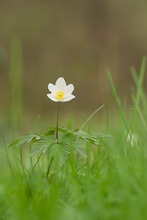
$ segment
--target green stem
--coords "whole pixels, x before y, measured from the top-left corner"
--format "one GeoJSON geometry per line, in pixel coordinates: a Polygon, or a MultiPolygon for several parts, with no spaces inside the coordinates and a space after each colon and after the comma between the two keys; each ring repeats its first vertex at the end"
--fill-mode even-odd
{"type": "Polygon", "coordinates": [[[47,173],[47,178],[48,178],[50,171],[50,169],[54,159],[54,157],[53,155],[48,166],[47,173]]]}
{"type": "Polygon", "coordinates": [[[59,141],[58,138],[59,140],[58,135],[58,129],[59,119],[60,105],[60,101],[58,105],[57,118],[56,131],[56,135],[57,143],[58,145],[59,141]]]}

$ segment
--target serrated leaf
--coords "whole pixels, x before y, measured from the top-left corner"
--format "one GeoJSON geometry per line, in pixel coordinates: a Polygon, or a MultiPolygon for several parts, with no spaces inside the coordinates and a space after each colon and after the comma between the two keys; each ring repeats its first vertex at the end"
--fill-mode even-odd
{"type": "Polygon", "coordinates": [[[33,147],[31,155],[32,156],[39,153],[43,153],[43,154],[47,152],[47,150],[52,149],[50,148],[57,144],[56,142],[48,139],[41,139],[37,141],[33,144],[33,147]]]}
{"type": "Polygon", "coordinates": [[[88,133],[82,130],[80,130],[76,129],[73,133],[73,135],[77,138],[81,139],[87,142],[91,143],[95,145],[100,145],[100,144],[99,142],[100,138],[104,138],[109,137],[111,136],[105,134],[99,133],[88,133]]]}
{"type": "Polygon", "coordinates": [[[41,139],[41,136],[34,134],[28,134],[30,135],[26,135],[22,136],[15,140],[11,143],[10,143],[8,147],[18,147],[24,145],[24,144],[32,142],[33,140],[37,141],[41,139]]]}
{"type": "Polygon", "coordinates": [[[70,146],[68,144],[64,144],[63,149],[63,156],[66,161],[68,159],[71,152],[70,150],[70,146]]]}
{"type": "Polygon", "coordinates": [[[72,134],[73,132],[65,128],[58,128],[58,130],[66,134],[72,134]]]}

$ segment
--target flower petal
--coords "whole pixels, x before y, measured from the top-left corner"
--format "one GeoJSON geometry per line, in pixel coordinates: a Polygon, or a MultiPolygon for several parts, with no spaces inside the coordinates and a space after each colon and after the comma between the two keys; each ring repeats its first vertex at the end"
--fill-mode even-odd
{"type": "Polygon", "coordinates": [[[66,87],[66,83],[63,77],[59,77],[61,78],[58,78],[55,84],[56,87],[60,90],[64,91],[66,87]]]}
{"type": "Polygon", "coordinates": [[[57,90],[56,86],[51,83],[49,83],[48,86],[49,91],[52,93],[56,93],[57,91],[57,90]]]}
{"type": "Polygon", "coordinates": [[[66,86],[65,91],[65,96],[67,94],[68,95],[72,94],[73,90],[74,92],[74,88],[73,84],[68,84],[70,85],[66,86]]]}
{"type": "Polygon", "coordinates": [[[59,102],[59,100],[55,98],[52,94],[47,94],[48,98],[49,98],[53,101],[55,102],[59,102]]]}
{"type": "Polygon", "coordinates": [[[60,102],[66,102],[71,100],[75,98],[75,96],[74,95],[70,95],[66,97],[60,102]]]}

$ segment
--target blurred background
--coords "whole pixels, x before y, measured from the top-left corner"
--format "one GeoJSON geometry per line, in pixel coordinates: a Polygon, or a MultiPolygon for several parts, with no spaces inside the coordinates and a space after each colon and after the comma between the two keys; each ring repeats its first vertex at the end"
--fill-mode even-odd
{"type": "Polygon", "coordinates": [[[66,103],[63,108],[64,113],[69,112],[89,112],[94,110],[103,104],[107,104],[111,94],[106,72],[107,67],[111,70],[114,81],[120,95],[127,96],[131,87],[133,86],[133,80],[130,71],[130,66],[134,66],[139,73],[140,66],[143,56],[147,54],[147,0],[130,0],[126,1],[110,0],[76,0],[72,1],[66,0],[59,1],[53,0],[0,0],[0,107],[0,113],[1,117],[9,118],[16,124],[21,120],[33,118],[33,120],[40,115],[43,117],[51,117],[52,113],[56,112],[56,104],[49,100],[46,95],[48,91],[47,87],[49,82],[55,83],[56,79],[61,76],[65,78],[68,84],[71,83],[75,85],[75,89],[74,93],[76,97],[73,101],[66,103]]]}

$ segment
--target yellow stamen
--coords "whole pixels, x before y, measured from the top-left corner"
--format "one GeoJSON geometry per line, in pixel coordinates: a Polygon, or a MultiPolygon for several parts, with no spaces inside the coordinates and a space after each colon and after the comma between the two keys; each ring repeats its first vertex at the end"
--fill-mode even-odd
{"type": "Polygon", "coordinates": [[[65,96],[64,92],[62,91],[58,91],[56,94],[56,98],[59,100],[63,100],[65,96]]]}

